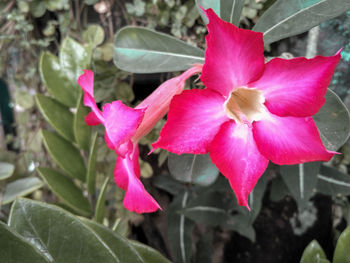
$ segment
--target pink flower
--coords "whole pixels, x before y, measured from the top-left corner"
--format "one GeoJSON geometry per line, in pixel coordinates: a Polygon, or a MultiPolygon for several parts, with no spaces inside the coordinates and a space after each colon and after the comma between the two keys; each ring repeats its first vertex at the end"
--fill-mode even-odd
{"type": "Polygon", "coordinates": [[[330,57],[318,56],[312,59],[298,58],[288,60],[276,58],[264,64],[263,33],[240,29],[220,19],[212,10],[208,8],[205,12],[209,20],[208,29],[209,33],[206,38],[207,46],[201,79],[207,89],[202,90],[188,90],[174,97],[171,103],[167,121],[161,132],[160,138],[153,144],[154,148],[163,148],[178,154],[188,153],[199,154],[209,153],[212,160],[221,172],[229,181],[237,197],[239,205],[248,206],[248,196],[268,165],[269,160],[280,165],[290,165],[306,162],[330,160],[334,153],[326,150],[322,143],[316,126],[311,116],[318,112],[326,100],[324,96],[335,68],[340,58],[340,53],[330,57]]]}
{"type": "Polygon", "coordinates": [[[170,102],[173,96],[182,92],[186,79],[202,71],[202,65],[196,65],[177,77],[170,79],[157,88],[153,93],[134,109],[125,105],[120,101],[114,101],[103,106],[102,111],[97,107],[93,93],[94,73],[90,70],[84,70],[84,74],[79,77],[78,82],[84,92],[84,104],[93,110],[86,116],[85,120],[88,125],[96,125],[103,124],[105,127],[105,141],[109,148],[115,151],[118,155],[114,172],[114,178],[117,185],[126,191],[123,203],[128,210],[140,213],[153,212],[160,208],[158,204],[146,190],[140,180],[139,154],[138,145],[138,141],[144,136],[148,134],[159,120],[167,113],[170,102]]]}

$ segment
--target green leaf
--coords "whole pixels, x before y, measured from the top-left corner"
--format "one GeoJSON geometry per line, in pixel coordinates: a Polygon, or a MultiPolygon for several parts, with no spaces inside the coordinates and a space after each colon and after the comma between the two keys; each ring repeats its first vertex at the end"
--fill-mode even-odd
{"type": "Polygon", "coordinates": [[[89,113],[89,109],[83,105],[83,93],[80,97],[76,113],[74,116],[74,131],[75,139],[80,148],[84,150],[88,150],[89,149],[89,145],[91,134],[91,127],[86,124],[85,121],[85,116],[89,113]]]}
{"type": "Polygon", "coordinates": [[[74,178],[76,178],[82,181],[85,181],[86,171],[84,161],[78,149],[69,142],[55,133],[43,130],[42,129],[42,134],[44,139],[44,143],[51,156],[62,169],[68,174],[74,178]]]}
{"type": "Polygon", "coordinates": [[[218,226],[226,222],[229,216],[228,212],[228,208],[224,201],[224,197],[222,194],[215,192],[204,192],[197,197],[193,199],[188,203],[184,209],[180,210],[180,213],[191,219],[196,222],[214,226],[218,226]]]}
{"type": "MultiPolygon", "coordinates": [[[[206,24],[208,23],[208,19],[201,8],[207,9],[210,8],[220,17],[221,17],[220,10],[221,12],[220,4],[221,6],[221,0],[195,0],[197,7],[204,23],[206,24]]],[[[232,2],[231,0],[227,0],[225,1],[232,2]]]]}
{"type": "Polygon", "coordinates": [[[36,94],[36,101],[39,108],[41,112],[47,121],[55,128],[58,133],[68,140],[74,142],[73,125],[73,115],[68,108],[63,105],[55,100],[49,97],[45,96],[41,94],[36,94]]]}
{"type": "Polygon", "coordinates": [[[287,194],[290,194],[290,192],[288,188],[281,177],[282,176],[277,176],[272,180],[270,192],[270,200],[274,202],[278,202],[282,200],[287,194]]]}
{"type": "Polygon", "coordinates": [[[57,57],[52,54],[48,52],[43,52],[40,59],[39,68],[40,74],[43,81],[49,93],[57,100],[63,104],[69,107],[75,107],[77,101],[79,90],[75,85],[76,84],[71,83],[65,74],[61,69],[60,63],[57,57]]]}
{"type": "Polygon", "coordinates": [[[46,6],[44,1],[40,0],[35,0],[30,2],[29,1],[29,6],[31,14],[35,17],[39,17],[43,16],[46,10],[46,6]]]}
{"type": "Polygon", "coordinates": [[[256,239],[256,235],[255,230],[253,226],[249,220],[247,220],[247,216],[242,214],[238,214],[236,215],[230,217],[230,218],[225,225],[222,226],[226,229],[233,230],[237,232],[242,236],[246,237],[254,243],[256,239]]]}
{"type": "Polygon", "coordinates": [[[47,9],[51,11],[55,11],[65,9],[69,9],[69,5],[68,0],[44,0],[46,4],[47,9]]]}
{"type": "Polygon", "coordinates": [[[15,232],[11,230],[8,226],[0,221],[0,254],[1,262],[6,263],[14,263],[18,262],[23,263],[46,263],[51,262],[43,256],[40,251],[33,246],[27,241],[22,237],[15,232]]]}
{"type": "Polygon", "coordinates": [[[101,44],[104,40],[105,36],[104,31],[102,27],[98,25],[89,25],[87,29],[82,33],[83,41],[86,43],[91,43],[93,48],[94,48],[101,44]]]}
{"type": "Polygon", "coordinates": [[[336,246],[333,259],[333,263],[350,263],[349,251],[350,243],[350,226],[348,226],[342,233],[339,238],[336,246]]]}
{"type": "Polygon", "coordinates": [[[220,17],[224,20],[238,26],[239,24],[240,19],[245,0],[220,0],[220,17]]]}
{"type": "Polygon", "coordinates": [[[115,35],[114,44],[114,62],[117,67],[123,70],[135,73],[146,73],[165,72],[185,70],[189,68],[195,63],[204,63],[204,51],[168,35],[144,28],[132,27],[124,27],[115,35]]]}
{"type": "Polygon", "coordinates": [[[130,244],[134,247],[143,259],[145,263],[170,263],[170,261],[164,257],[164,256],[154,249],[139,242],[133,240],[129,240],[130,244]]]}
{"type": "Polygon", "coordinates": [[[10,215],[8,224],[13,229],[29,241],[36,247],[43,252],[50,262],[54,262],[77,263],[77,262],[92,263],[100,262],[107,263],[119,263],[118,258],[109,248],[92,230],[71,214],[64,210],[58,207],[44,203],[26,199],[19,199],[13,204],[10,215]]]}
{"type": "Polygon", "coordinates": [[[184,190],[184,186],[177,181],[175,180],[171,177],[167,175],[159,175],[161,176],[156,176],[153,181],[153,184],[157,187],[170,193],[173,195],[176,195],[184,190]]]}
{"type": "Polygon", "coordinates": [[[318,260],[322,259],[327,260],[326,256],[322,248],[316,240],[311,241],[309,244],[305,249],[302,255],[302,257],[300,263],[316,263],[321,262],[318,260]]]}
{"type": "Polygon", "coordinates": [[[285,183],[298,205],[298,208],[302,210],[302,209],[306,208],[309,200],[314,193],[317,183],[317,176],[320,170],[321,162],[312,162],[308,163],[294,165],[289,165],[281,166],[280,171],[283,179],[285,183]]]}
{"type": "Polygon", "coordinates": [[[96,181],[96,163],[98,147],[98,141],[97,139],[98,135],[99,134],[95,133],[92,140],[91,147],[89,155],[87,171],[87,178],[86,176],[87,182],[87,189],[90,194],[94,194],[95,193],[96,181]]]}
{"type": "Polygon", "coordinates": [[[265,44],[269,44],[278,40],[302,33],[323,22],[338,16],[350,9],[350,0],[309,0],[301,1],[279,0],[270,7],[260,18],[252,30],[264,33],[264,40],[265,44]]]}
{"type": "MultiPolygon", "coordinates": [[[[67,37],[63,41],[61,45],[59,56],[61,69],[65,72],[66,75],[73,85],[77,86],[77,80],[80,75],[83,74],[83,69],[87,69],[90,65],[91,61],[91,51],[89,48],[85,48],[80,44],[71,38],[67,37]]],[[[76,90],[80,91],[81,90],[76,87],[76,90]]]]}
{"type": "Polygon", "coordinates": [[[120,263],[145,263],[142,258],[134,247],[124,238],[104,226],[92,221],[85,218],[81,218],[81,221],[94,231],[109,248],[114,254],[118,256],[120,263]]]}
{"type": "Polygon", "coordinates": [[[90,5],[92,5],[98,2],[98,0],[84,0],[85,4],[90,5]]]}
{"type": "Polygon", "coordinates": [[[342,173],[334,168],[322,165],[321,168],[320,172],[318,175],[317,187],[317,191],[323,194],[334,196],[341,195],[350,195],[350,176],[347,174],[342,173]]]}
{"type": "Polygon", "coordinates": [[[211,185],[215,181],[219,174],[219,172],[216,167],[212,162],[208,154],[205,155],[201,154],[195,155],[191,154],[187,154],[177,155],[170,152],[168,159],[168,165],[170,173],[176,180],[186,183],[194,183],[198,185],[205,186],[211,185]]]}
{"type": "Polygon", "coordinates": [[[3,206],[4,205],[13,202],[16,198],[28,195],[29,194],[42,187],[43,183],[39,178],[35,177],[26,177],[28,178],[19,179],[10,183],[7,183],[2,201],[3,206]]]}
{"type": "Polygon", "coordinates": [[[53,192],[61,199],[71,208],[81,214],[87,216],[91,214],[91,207],[89,202],[84,196],[80,188],[77,187],[70,178],[69,178],[50,168],[39,167],[38,170],[39,174],[45,181],[53,192]]]}
{"type": "Polygon", "coordinates": [[[327,149],[335,151],[339,149],[349,139],[350,133],[350,116],[349,112],[347,108],[338,96],[332,91],[328,89],[325,96],[326,102],[325,104],[316,115],[313,116],[313,117],[318,129],[323,143],[327,149]]]}
{"type": "Polygon", "coordinates": [[[175,197],[174,201],[169,205],[168,216],[168,236],[169,244],[175,258],[174,262],[183,263],[190,263],[192,254],[192,233],[195,223],[191,220],[184,217],[186,216],[178,214],[178,212],[186,207],[189,197],[189,193],[186,191],[181,194],[175,197]]]}
{"type": "Polygon", "coordinates": [[[208,19],[201,8],[207,9],[210,8],[222,19],[235,25],[238,26],[240,19],[245,0],[196,0],[196,4],[202,18],[206,25],[208,23],[208,19]]]}
{"type": "Polygon", "coordinates": [[[107,177],[104,182],[102,187],[101,188],[99,196],[97,202],[95,212],[95,216],[94,218],[96,222],[101,223],[102,223],[105,215],[105,210],[106,192],[109,180],[109,177],[107,177]]]}
{"type": "Polygon", "coordinates": [[[3,180],[9,178],[13,173],[15,168],[13,164],[8,163],[0,162],[0,180],[3,180]]]}

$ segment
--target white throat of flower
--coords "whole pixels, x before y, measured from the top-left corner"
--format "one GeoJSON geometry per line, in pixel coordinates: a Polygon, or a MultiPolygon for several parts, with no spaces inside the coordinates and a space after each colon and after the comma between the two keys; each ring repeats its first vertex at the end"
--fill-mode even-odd
{"type": "Polygon", "coordinates": [[[262,92],[256,89],[252,88],[242,87],[233,90],[228,98],[224,104],[224,110],[227,115],[230,119],[234,119],[237,123],[247,123],[247,122],[251,123],[255,121],[261,120],[261,119],[266,111],[264,104],[265,98],[262,93],[262,92]]]}

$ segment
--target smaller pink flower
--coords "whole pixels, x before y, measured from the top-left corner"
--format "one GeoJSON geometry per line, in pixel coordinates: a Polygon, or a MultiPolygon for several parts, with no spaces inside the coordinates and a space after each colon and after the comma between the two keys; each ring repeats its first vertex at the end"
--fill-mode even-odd
{"type": "Polygon", "coordinates": [[[220,19],[212,10],[208,8],[205,12],[209,20],[208,29],[209,33],[206,37],[207,46],[201,79],[207,89],[202,90],[188,90],[174,97],[171,103],[167,121],[161,132],[160,137],[153,145],[154,148],[162,148],[178,154],[188,153],[199,154],[209,153],[212,160],[221,172],[228,180],[237,197],[239,205],[248,206],[248,196],[268,165],[269,160],[280,165],[288,165],[316,161],[329,161],[335,153],[325,150],[312,117],[321,108],[325,101],[325,94],[335,68],[340,59],[340,53],[330,57],[318,56],[312,59],[298,58],[288,60],[276,58],[264,64],[263,33],[241,29],[220,19]]]}
{"type": "Polygon", "coordinates": [[[177,77],[171,79],[165,82],[160,86],[149,96],[134,109],[125,105],[120,101],[115,101],[104,105],[101,112],[97,106],[93,94],[93,88],[94,76],[92,70],[84,70],[84,74],[79,77],[78,82],[84,92],[84,104],[93,110],[86,116],[85,120],[88,125],[96,125],[103,124],[105,127],[105,141],[109,148],[115,151],[118,155],[114,172],[114,178],[117,185],[121,188],[126,191],[123,204],[128,210],[140,213],[153,212],[160,208],[158,204],[153,198],[145,189],[140,179],[139,155],[138,142],[142,137],[148,134],[159,120],[164,117],[168,110],[170,102],[173,96],[182,92],[186,79],[202,71],[202,65],[196,65],[177,77]]]}

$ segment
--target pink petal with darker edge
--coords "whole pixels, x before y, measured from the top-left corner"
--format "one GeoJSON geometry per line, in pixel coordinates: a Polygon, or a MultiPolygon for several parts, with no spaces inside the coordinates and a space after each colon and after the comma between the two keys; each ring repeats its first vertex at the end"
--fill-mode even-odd
{"type": "Polygon", "coordinates": [[[139,178],[140,174],[138,160],[138,149],[136,148],[132,154],[128,154],[124,157],[118,156],[114,172],[114,176],[116,184],[126,191],[123,203],[126,209],[139,213],[146,213],[153,212],[161,208],[153,198],[145,189],[139,178]]]}
{"type": "Polygon", "coordinates": [[[209,150],[211,159],[220,171],[229,181],[232,188],[236,195],[239,205],[246,206],[249,210],[248,201],[248,196],[267,167],[268,161],[260,152],[258,149],[252,134],[252,128],[245,124],[236,124],[232,121],[223,124],[211,144],[209,150]]]}
{"type": "Polygon", "coordinates": [[[322,143],[316,126],[312,118],[313,117],[281,117],[271,114],[263,120],[253,123],[253,134],[260,152],[268,159],[274,163],[280,165],[290,165],[315,161],[329,161],[332,157],[334,153],[326,150],[322,143]]]}
{"type": "MultiPolygon", "coordinates": [[[[101,123],[103,123],[104,119],[101,112],[98,108],[96,104],[96,102],[94,98],[93,88],[94,82],[94,75],[93,71],[89,70],[84,70],[84,74],[80,75],[77,82],[81,87],[84,92],[84,105],[90,107],[94,113],[95,115],[94,117],[98,118],[101,123]]],[[[90,119],[86,120],[90,122],[90,119]]],[[[92,118],[91,116],[87,118],[92,118]]]]}
{"type": "Polygon", "coordinates": [[[218,93],[208,89],[202,90],[192,90],[184,90],[181,95],[176,95],[171,102],[167,121],[161,131],[159,139],[151,145],[155,148],[162,148],[178,154],[188,153],[199,154],[208,153],[208,147],[219,129],[222,123],[229,120],[224,111],[224,97],[218,93]]]}
{"type": "Polygon", "coordinates": [[[250,82],[257,80],[263,72],[264,68],[264,54],[263,33],[240,29],[230,23],[223,21],[214,13],[212,9],[205,10],[205,12],[209,20],[208,29],[208,35],[206,36],[207,48],[205,54],[205,62],[202,73],[201,79],[207,88],[217,91],[226,97],[228,97],[231,91],[235,88],[246,85],[250,82]]]}
{"type": "Polygon", "coordinates": [[[94,112],[90,112],[89,114],[85,116],[85,121],[87,125],[91,126],[95,126],[101,124],[102,124],[101,120],[98,118],[94,112]]]}
{"type": "Polygon", "coordinates": [[[318,112],[325,102],[325,94],[335,69],[341,57],[339,51],[336,55],[329,57],[318,56],[312,59],[308,59],[301,57],[288,60],[286,59],[275,58],[266,64],[264,74],[260,79],[253,83],[249,84],[249,87],[256,88],[262,90],[266,100],[265,104],[271,113],[281,116],[289,116],[302,117],[311,116],[318,112]]]}

